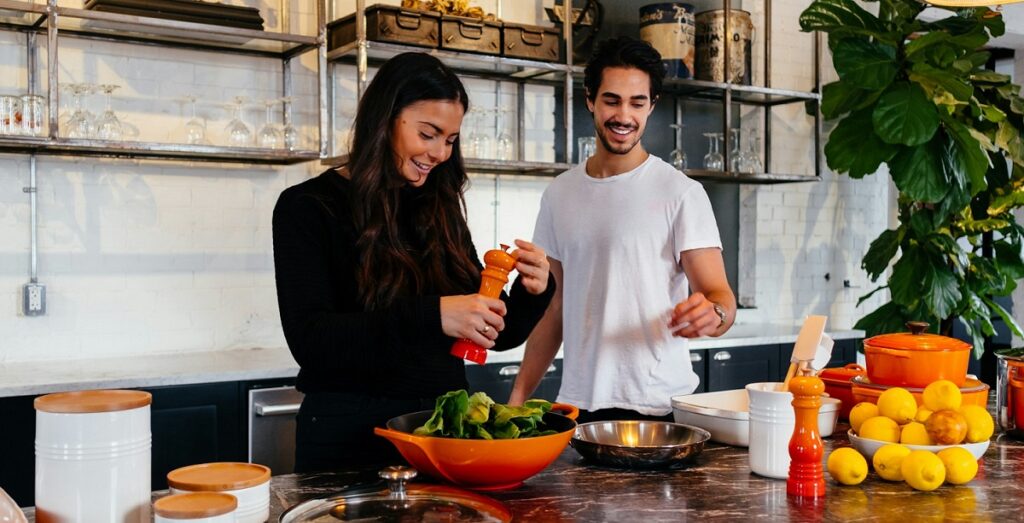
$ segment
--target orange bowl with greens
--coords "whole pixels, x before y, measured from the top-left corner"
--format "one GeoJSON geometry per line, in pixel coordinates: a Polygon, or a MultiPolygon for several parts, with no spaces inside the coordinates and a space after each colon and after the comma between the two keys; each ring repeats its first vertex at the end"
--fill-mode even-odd
{"type": "MultiPolygon", "coordinates": [[[[549,403],[551,409],[536,417],[536,435],[503,439],[477,439],[475,430],[467,427],[466,434],[473,432],[471,436],[454,437],[437,432],[430,434],[421,429],[437,418],[436,411],[422,411],[395,417],[388,421],[385,428],[377,427],[375,433],[390,440],[411,466],[424,473],[459,486],[480,490],[498,490],[518,487],[525,480],[543,470],[560,455],[575,432],[578,409],[570,405],[549,403]]],[[[489,417],[493,421],[497,415],[492,413],[489,417]]],[[[531,425],[529,421],[519,425],[531,425]]]]}

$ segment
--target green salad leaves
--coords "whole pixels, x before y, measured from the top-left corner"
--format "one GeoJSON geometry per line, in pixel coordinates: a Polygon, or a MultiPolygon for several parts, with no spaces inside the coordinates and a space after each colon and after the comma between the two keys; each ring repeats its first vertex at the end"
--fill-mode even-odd
{"type": "Polygon", "coordinates": [[[433,414],[424,425],[415,429],[414,435],[470,439],[510,439],[541,436],[557,433],[553,430],[543,430],[542,416],[551,410],[552,404],[546,400],[532,399],[525,402],[522,406],[514,407],[495,403],[487,394],[480,392],[469,395],[465,389],[449,392],[437,398],[433,414]]]}

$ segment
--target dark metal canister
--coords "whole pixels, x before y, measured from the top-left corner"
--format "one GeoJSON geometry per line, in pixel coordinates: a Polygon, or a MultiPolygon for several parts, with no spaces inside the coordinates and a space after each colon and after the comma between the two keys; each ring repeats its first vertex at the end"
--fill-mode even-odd
{"type": "Polygon", "coordinates": [[[647,5],[640,8],[639,15],[640,37],[659,52],[666,67],[666,76],[678,78],[693,78],[695,49],[694,7],[689,4],[677,2],[668,2],[647,5]]]}

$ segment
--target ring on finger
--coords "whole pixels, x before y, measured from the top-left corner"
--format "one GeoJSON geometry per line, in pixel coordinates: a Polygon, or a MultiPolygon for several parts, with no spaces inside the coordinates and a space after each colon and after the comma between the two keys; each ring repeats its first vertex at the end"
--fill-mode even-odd
{"type": "Polygon", "coordinates": [[[491,326],[487,325],[480,331],[482,334],[486,334],[489,333],[490,329],[490,327],[491,326]]]}

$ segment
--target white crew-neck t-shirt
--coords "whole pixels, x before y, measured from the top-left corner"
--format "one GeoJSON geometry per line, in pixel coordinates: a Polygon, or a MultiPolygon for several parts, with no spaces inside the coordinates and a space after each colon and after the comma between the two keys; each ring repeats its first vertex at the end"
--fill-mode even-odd
{"type": "Polygon", "coordinates": [[[558,282],[563,292],[563,375],[558,400],[589,410],[624,408],[650,415],[671,414],[671,396],[692,393],[700,382],[693,370],[686,338],[672,337],[668,326],[674,306],[688,297],[688,281],[680,263],[679,253],[693,249],[722,246],[708,196],[701,185],[652,154],[640,166],[628,172],[602,179],[588,176],[582,163],[559,175],[544,192],[533,240],[563,265],[565,282],[558,282]]]}

